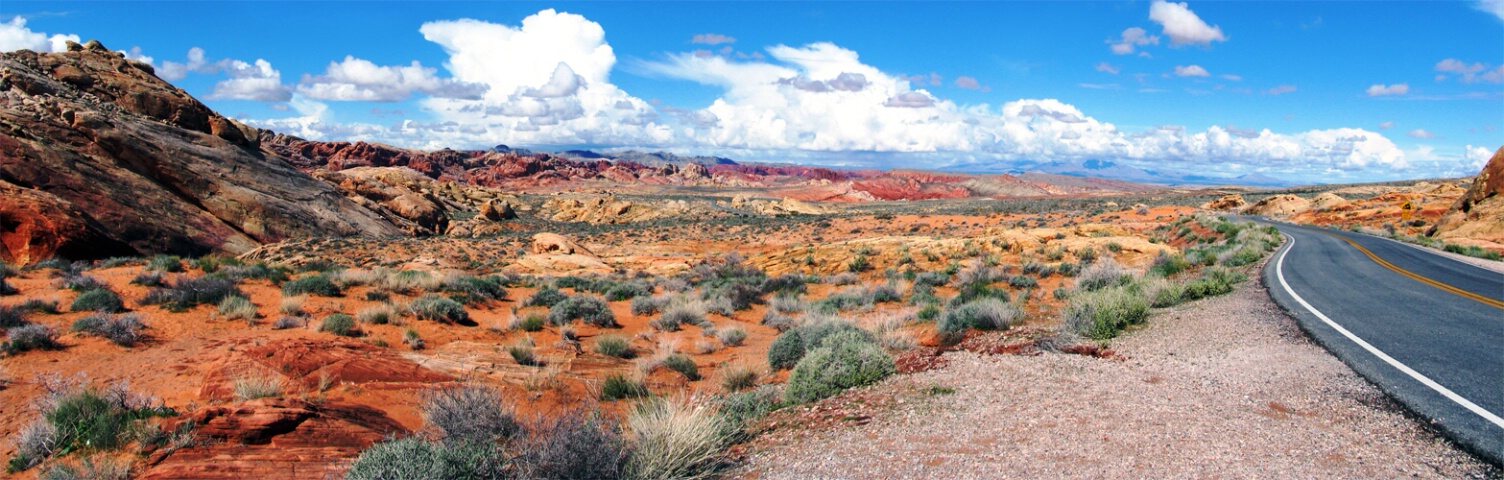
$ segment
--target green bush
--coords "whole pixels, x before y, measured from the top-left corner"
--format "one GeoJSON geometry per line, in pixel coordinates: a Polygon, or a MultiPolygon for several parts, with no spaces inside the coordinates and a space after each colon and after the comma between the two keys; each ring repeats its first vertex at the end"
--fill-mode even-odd
{"type": "Polygon", "coordinates": [[[1131,325],[1139,324],[1147,319],[1151,303],[1141,292],[1136,292],[1132,289],[1119,287],[1108,289],[1080,293],[1072,296],[1066,305],[1065,316],[1065,323],[1068,329],[1080,335],[1098,340],[1106,340],[1116,337],[1119,331],[1131,325]]]}
{"type": "Polygon", "coordinates": [[[799,329],[794,329],[783,333],[770,345],[768,353],[768,361],[771,368],[777,370],[793,368],[805,354],[804,343],[799,329]]]}
{"type": "Polygon", "coordinates": [[[1092,291],[1109,287],[1125,285],[1132,280],[1132,273],[1110,258],[1104,258],[1085,267],[1077,276],[1077,287],[1083,290],[1092,291]]]}
{"type": "Polygon", "coordinates": [[[90,311],[106,313],[116,313],[126,311],[123,302],[116,293],[106,288],[98,288],[86,291],[76,297],[69,309],[75,312],[90,311]]]}
{"type": "Polygon", "coordinates": [[[181,258],[177,256],[163,255],[157,255],[148,262],[147,269],[160,272],[173,273],[181,272],[184,270],[181,258]]]}
{"type": "Polygon", "coordinates": [[[651,327],[661,331],[670,332],[677,331],[685,324],[698,325],[706,322],[706,313],[701,305],[691,304],[681,304],[671,306],[664,310],[658,318],[649,322],[651,327]]]}
{"type": "Polygon", "coordinates": [[[603,381],[601,393],[601,400],[608,401],[630,398],[644,397],[648,395],[648,391],[646,387],[643,383],[619,374],[614,374],[609,376],[603,381]]]}
{"type": "Polygon", "coordinates": [[[639,297],[646,297],[652,295],[651,287],[643,283],[633,281],[631,282],[618,283],[605,290],[604,295],[608,301],[624,301],[639,297]]]}
{"type": "Polygon", "coordinates": [[[468,444],[447,445],[410,437],[376,444],[361,453],[345,476],[346,480],[469,479],[503,478],[504,458],[495,446],[468,444]]]}
{"type": "Polygon", "coordinates": [[[1191,266],[1184,255],[1170,255],[1162,250],[1155,259],[1149,271],[1152,274],[1157,274],[1162,277],[1168,278],[1187,269],[1191,266]]]}
{"type": "Polygon", "coordinates": [[[697,366],[693,360],[687,356],[682,354],[674,354],[663,359],[660,364],[669,369],[680,373],[691,381],[696,381],[700,379],[697,366]]]}
{"type": "Polygon", "coordinates": [[[317,274],[290,281],[284,284],[282,290],[284,295],[291,296],[308,294],[327,297],[339,297],[343,292],[328,274],[317,274]]]}
{"type": "Polygon", "coordinates": [[[640,316],[651,315],[658,312],[663,306],[661,302],[649,296],[639,296],[631,299],[630,308],[631,314],[640,316]]]}
{"type": "Polygon", "coordinates": [[[356,327],[356,322],[354,318],[346,314],[339,313],[330,315],[324,319],[320,326],[319,330],[340,336],[350,337],[357,336],[359,333],[356,327]]]}
{"type": "Polygon", "coordinates": [[[415,317],[419,319],[444,323],[463,323],[469,320],[468,312],[462,304],[451,299],[432,294],[427,294],[409,303],[408,309],[415,317]]]}
{"type": "Polygon", "coordinates": [[[878,382],[896,372],[894,360],[878,346],[872,343],[857,341],[847,341],[809,351],[798,363],[789,379],[785,396],[786,401],[792,404],[809,402],[833,396],[846,389],[863,386],[878,382]]]}
{"type": "Polygon", "coordinates": [[[529,332],[535,332],[543,330],[546,320],[543,316],[536,314],[530,314],[521,321],[520,328],[523,330],[529,332]]]}
{"type": "Polygon", "coordinates": [[[189,279],[181,279],[173,285],[153,288],[140,303],[150,305],[161,305],[172,311],[182,311],[201,304],[217,304],[225,298],[232,295],[239,296],[245,296],[238,288],[235,281],[229,279],[211,276],[189,279]]]}
{"type": "Polygon", "coordinates": [[[577,319],[589,324],[604,328],[612,328],[619,327],[615,320],[614,315],[605,301],[598,297],[583,294],[570,297],[554,305],[550,310],[547,319],[554,325],[566,325],[577,319]]]}
{"type": "Polygon", "coordinates": [[[445,292],[451,293],[454,299],[462,303],[469,304],[481,303],[489,301],[505,299],[507,292],[503,285],[503,278],[496,276],[489,276],[483,278],[465,275],[453,278],[446,281],[443,288],[445,292]]]}
{"type": "Polygon", "coordinates": [[[751,391],[741,392],[727,396],[721,401],[720,414],[733,429],[739,432],[744,431],[746,427],[776,410],[782,406],[782,394],[779,387],[772,385],[767,385],[751,391]]]}
{"type": "Polygon", "coordinates": [[[606,356],[625,359],[632,358],[634,354],[627,339],[613,336],[604,336],[597,339],[595,346],[595,351],[600,354],[606,356]]]}

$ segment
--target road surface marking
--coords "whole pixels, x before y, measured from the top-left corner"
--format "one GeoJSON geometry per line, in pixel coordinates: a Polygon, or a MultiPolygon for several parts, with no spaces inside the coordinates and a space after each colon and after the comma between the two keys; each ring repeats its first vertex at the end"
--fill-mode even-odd
{"type": "Polygon", "coordinates": [[[1285,279],[1282,269],[1286,255],[1293,247],[1295,240],[1293,236],[1284,234],[1290,241],[1280,254],[1276,264],[1276,275],[1281,285],[1288,294],[1301,305],[1335,330],[1373,355],[1466,409],[1480,416],[1499,427],[1504,429],[1504,419],[1468,400],[1395,359],[1352,333],[1310,305],[1291,288],[1285,279]]]}
{"type": "Polygon", "coordinates": [[[1414,273],[1394,265],[1380,258],[1375,254],[1350,239],[1328,232],[1320,232],[1340,239],[1357,249],[1379,265],[1405,276],[1440,289],[1484,304],[1495,308],[1504,309],[1504,302],[1470,292],[1414,273]]]}

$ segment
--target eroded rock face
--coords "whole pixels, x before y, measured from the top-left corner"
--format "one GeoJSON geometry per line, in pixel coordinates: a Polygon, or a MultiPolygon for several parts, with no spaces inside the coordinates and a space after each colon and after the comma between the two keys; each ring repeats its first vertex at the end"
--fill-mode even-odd
{"type": "Polygon", "coordinates": [[[132,251],[128,246],[112,241],[103,233],[104,229],[74,205],[54,195],[38,190],[24,189],[4,181],[0,182],[0,225],[0,260],[15,265],[26,265],[57,256],[76,257],[97,253],[104,255],[124,255],[132,251]]]}
{"type": "Polygon", "coordinates": [[[1435,228],[1428,233],[1439,238],[1459,240],[1464,239],[1493,243],[1495,248],[1504,247],[1504,147],[1500,147],[1474,180],[1472,186],[1442,215],[1435,228]]]}
{"type": "Polygon", "coordinates": [[[578,254],[590,256],[595,256],[591,252],[573,241],[562,235],[551,233],[541,233],[533,235],[533,253],[538,254],[550,254],[565,255],[578,254]]]}
{"type": "Polygon", "coordinates": [[[1236,210],[1244,207],[1248,204],[1240,194],[1230,194],[1202,205],[1202,209],[1213,210],[1236,210]]]}
{"type": "Polygon", "coordinates": [[[1283,194],[1268,197],[1244,209],[1243,213],[1251,215],[1277,216],[1292,215],[1312,209],[1311,202],[1298,196],[1290,194],[1283,194]]]}
{"type": "Polygon", "coordinates": [[[133,254],[166,252],[194,255],[212,252],[241,253],[264,243],[305,236],[402,235],[402,231],[370,210],[361,207],[276,156],[256,149],[260,142],[242,126],[213,112],[183,91],[157,78],[150,70],[100,46],[81,46],[62,53],[11,52],[0,55],[0,177],[15,186],[46,192],[75,206],[86,224],[93,225],[109,243],[127,245],[133,254]]]}

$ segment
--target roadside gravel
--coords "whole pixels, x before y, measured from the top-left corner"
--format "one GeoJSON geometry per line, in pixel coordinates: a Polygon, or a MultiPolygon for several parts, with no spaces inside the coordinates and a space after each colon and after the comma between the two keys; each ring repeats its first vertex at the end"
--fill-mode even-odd
{"type": "Polygon", "coordinates": [[[1029,356],[947,353],[945,368],[896,377],[879,385],[832,399],[871,406],[870,415],[832,427],[783,426],[765,434],[750,447],[746,464],[735,477],[773,479],[980,478],[1501,478],[1500,471],[1453,447],[1307,337],[1274,303],[1257,281],[1249,281],[1229,295],[1158,311],[1143,328],[1116,339],[1111,347],[1123,356],[1114,360],[1055,353],[1029,356]]]}

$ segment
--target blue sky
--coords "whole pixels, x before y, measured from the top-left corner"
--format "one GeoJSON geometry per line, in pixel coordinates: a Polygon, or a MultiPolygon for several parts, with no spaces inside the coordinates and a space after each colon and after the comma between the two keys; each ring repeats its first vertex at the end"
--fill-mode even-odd
{"type": "Polygon", "coordinates": [[[1471,175],[1504,143],[1504,2],[1117,2],[801,3],[797,2],[549,3],[499,2],[9,2],[0,5],[0,50],[57,48],[63,38],[96,39],[156,66],[158,74],[228,115],[250,124],[313,139],[374,141],[415,148],[482,148],[501,143],[546,149],[577,147],[650,149],[824,165],[928,168],[1107,159],[1147,168],[1225,175],[1259,173],[1300,183],[1471,175]]]}

